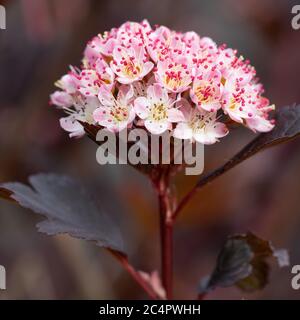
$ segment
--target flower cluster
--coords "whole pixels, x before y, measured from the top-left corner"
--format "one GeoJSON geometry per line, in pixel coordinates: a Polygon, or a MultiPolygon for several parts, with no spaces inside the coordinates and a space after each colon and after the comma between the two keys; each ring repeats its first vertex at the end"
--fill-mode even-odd
{"type": "Polygon", "coordinates": [[[255,69],[234,50],[223,45],[217,46],[213,40],[207,37],[200,38],[196,32],[179,33],[162,26],[152,28],[146,20],[140,23],[126,22],[120,27],[95,37],[87,44],[81,68],[71,67],[70,72],[55,83],[62,90],[54,92],[51,96],[51,102],[65,111],[69,116],[60,119],[61,126],[73,136],[80,136],[84,134],[84,130],[80,122],[98,125],[112,132],[116,132],[133,126],[144,127],[152,134],[160,134],[169,129],[175,138],[194,140],[204,144],[212,144],[229,133],[226,125],[232,121],[242,124],[254,131],[265,132],[270,131],[274,125],[273,121],[268,119],[269,112],[275,108],[262,96],[263,88],[257,79],[255,69]]]}

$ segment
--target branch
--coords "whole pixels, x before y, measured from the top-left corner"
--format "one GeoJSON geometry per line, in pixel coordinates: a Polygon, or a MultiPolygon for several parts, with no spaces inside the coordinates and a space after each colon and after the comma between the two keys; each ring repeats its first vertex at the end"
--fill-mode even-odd
{"type": "Polygon", "coordinates": [[[227,162],[215,170],[202,177],[189,193],[184,196],[173,214],[173,219],[175,219],[181,211],[200,188],[204,186],[242,162],[263,150],[278,144],[284,143],[293,139],[300,135],[300,105],[295,104],[291,106],[286,106],[279,108],[275,115],[276,126],[271,132],[260,134],[227,162]]]}
{"type": "Polygon", "coordinates": [[[112,254],[112,256],[116,258],[124,268],[132,277],[136,282],[147,294],[151,299],[155,299],[155,300],[159,299],[159,298],[152,288],[151,288],[141,275],[129,262],[127,257],[121,253],[118,252],[113,250],[108,249],[108,252],[112,254]]]}
{"type": "Polygon", "coordinates": [[[173,209],[172,202],[169,185],[170,181],[170,169],[168,166],[166,170],[162,169],[159,177],[154,184],[156,190],[158,194],[159,209],[160,223],[161,247],[161,251],[162,277],[163,285],[166,291],[167,299],[173,299],[173,226],[174,222],[172,218],[173,209]]]}

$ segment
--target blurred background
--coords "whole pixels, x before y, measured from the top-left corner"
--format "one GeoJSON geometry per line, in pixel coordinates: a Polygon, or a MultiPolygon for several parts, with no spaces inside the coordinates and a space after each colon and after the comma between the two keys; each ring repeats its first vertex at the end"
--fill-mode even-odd
{"type": "MultiPolygon", "coordinates": [[[[146,178],[127,166],[99,166],[96,162],[96,146],[88,139],[71,139],[59,126],[60,111],[48,105],[49,95],[54,89],[54,82],[67,71],[69,64],[79,65],[86,42],[94,35],[118,26],[127,20],[140,21],[145,18],[152,24],[162,24],[179,31],[194,30],[202,36],[211,36],[218,44],[227,43],[229,47],[237,48],[241,54],[250,59],[266,89],[266,96],[278,107],[300,101],[300,30],[296,31],[291,28],[291,8],[298,1],[282,0],[226,0],[222,1],[176,0],[125,0],[10,0],[0,2],[7,10],[7,30],[0,30],[0,182],[13,181],[26,181],[28,175],[40,172],[67,173],[85,182],[106,200],[109,213],[119,222],[132,263],[139,269],[151,272],[159,267],[159,245],[157,203],[150,184],[146,178]]],[[[267,151],[247,161],[200,191],[180,217],[176,225],[175,240],[175,289],[177,298],[195,298],[198,280],[212,271],[219,250],[228,235],[249,230],[261,237],[272,241],[275,247],[289,249],[292,265],[300,263],[300,139],[267,151]]],[[[5,201],[0,201],[0,264],[5,266],[7,271],[7,291],[0,291],[0,299],[99,299],[146,298],[143,292],[107,253],[90,243],[73,239],[67,236],[49,237],[38,233],[35,228],[38,217],[5,201]]],[[[253,294],[245,294],[235,289],[219,289],[209,295],[208,299],[300,299],[300,293],[291,289],[290,267],[280,270],[275,267],[270,277],[270,283],[263,291],[253,294]]],[[[248,130],[242,128],[234,131],[220,143],[205,148],[205,170],[209,171],[227,160],[255,135],[248,130]]],[[[179,176],[176,181],[179,198],[191,188],[198,177],[179,176]]]]}

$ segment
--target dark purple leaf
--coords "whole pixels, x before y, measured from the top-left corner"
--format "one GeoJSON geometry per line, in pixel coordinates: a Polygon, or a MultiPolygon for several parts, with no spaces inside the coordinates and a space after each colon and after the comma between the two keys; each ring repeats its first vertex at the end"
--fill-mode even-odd
{"type": "Polygon", "coordinates": [[[276,258],[280,267],[286,266],[289,264],[287,250],[275,250],[270,242],[261,239],[251,233],[246,233],[248,234],[235,235],[228,238],[224,246],[218,256],[216,266],[211,276],[201,281],[200,288],[200,294],[210,291],[217,287],[223,287],[236,286],[245,291],[249,291],[249,292],[261,289],[268,283],[269,271],[269,266],[267,262],[267,258],[272,257],[276,258]]]}
{"type": "Polygon", "coordinates": [[[0,197],[7,199],[7,195],[23,207],[27,208],[46,217],[47,219],[37,224],[38,230],[49,235],[54,235],[63,233],[67,233],[74,237],[94,241],[99,246],[118,251],[123,253],[123,245],[119,229],[114,225],[109,217],[101,210],[93,197],[78,182],[67,176],[61,176],[54,174],[40,174],[31,176],[29,179],[30,186],[19,183],[5,183],[1,185],[0,197]]]}

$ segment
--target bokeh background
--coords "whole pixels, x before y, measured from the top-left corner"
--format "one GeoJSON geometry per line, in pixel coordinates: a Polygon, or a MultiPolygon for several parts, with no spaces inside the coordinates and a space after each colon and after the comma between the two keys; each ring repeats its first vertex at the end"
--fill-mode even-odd
{"type": "MultiPolygon", "coordinates": [[[[300,101],[300,32],[291,28],[291,8],[298,1],[282,0],[226,0],[222,1],[176,0],[125,0],[10,0],[0,2],[7,9],[7,31],[0,30],[0,181],[25,181],[29,174],[41,172],[67,173],[80,179],[92,187],[96,194],[104,198],[110,214],[118,221],[122,230],[130,259],[137,268],[148,271],[155,270],[159,265],[159,245],[157,206],[155,196],[146,178],[127,166],[100,166],[95,162],[96,147],[87,137],[80,140],[70,139],[59,127],[60,112],[48,105],[49,95],[54,89],[54,81],[67,71],[69,64],[79,64],[86,42],[93,36],[129,20],[138,21],[147,18],[151,24],[163,24],[175,29],[184,31],[193,30],[236,49],[253,63],[266,89],[266,94],[278,107],[300,101]]],[[[300,139],[267,151],[247,161],[202,190],[185,210],[176,224],[175,241],[175,286],[177,298],[195,298],[198,280],[212,270],[219,249],[229,234],[250,230],[263,238],[271,240],[276,247],[289,249],[292,265],[300,263],[300,139]]],[[[0,262],[7,270],[7,291],[0,291],[0,299],[99,299],[146,298],[140,289],[108,254],[90,243],[73,239],[67,236],[50,237],[37,233],[34,225],[38,220],[36,215],[4,201],[0,201],[0,262]]],[[[245,294],[235,289],[219,289],[209,295],[208,299],[300,299],[300,293],[291,289],[291,268],[282,269],[274,268],[270,278],[270,283],[263,291],[253,294],[245,294]]],[[[242,128],[234,131],[220,143],[206,148],[205,171],[209,170],[223,163],[255,136],[248,130],[242,128]]],[[[176,182],[179,197],[189,190],[198,177],[179,176],[176,182]]]]}

